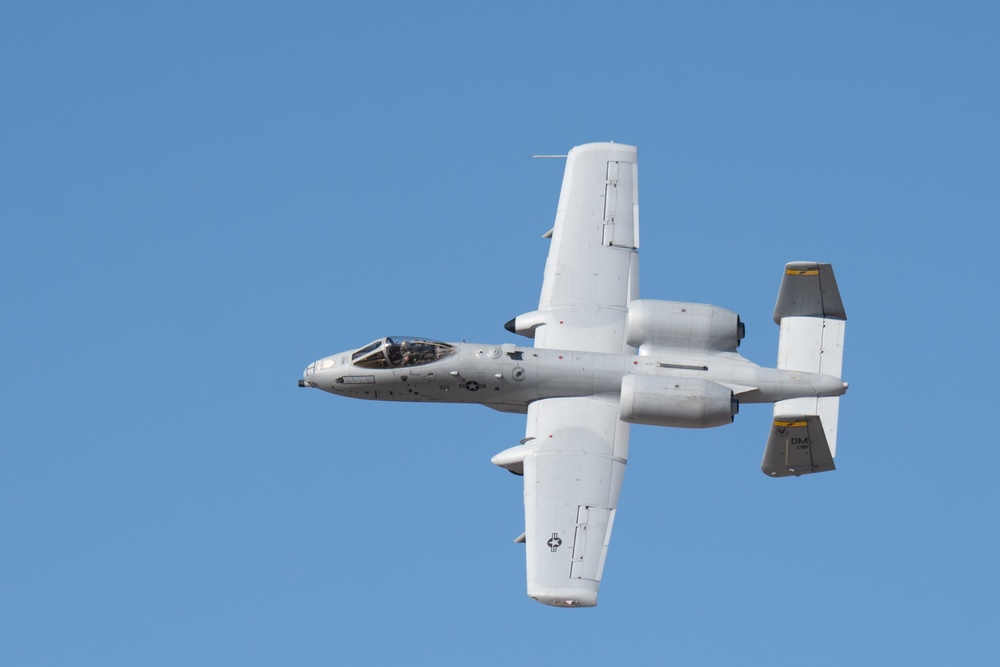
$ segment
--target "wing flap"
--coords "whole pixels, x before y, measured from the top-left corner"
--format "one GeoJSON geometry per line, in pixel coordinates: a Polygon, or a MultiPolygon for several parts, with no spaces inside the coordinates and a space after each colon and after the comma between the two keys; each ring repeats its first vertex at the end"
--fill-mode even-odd
{"type": "Polygon", "coordinates": [[[572,560],[570,574],[570,579],[584,579],[599,582],[602,574],[611,532],[615,510],[606,508],[582,505],[578,507],[577,525],[574,537],[572,560]]]}

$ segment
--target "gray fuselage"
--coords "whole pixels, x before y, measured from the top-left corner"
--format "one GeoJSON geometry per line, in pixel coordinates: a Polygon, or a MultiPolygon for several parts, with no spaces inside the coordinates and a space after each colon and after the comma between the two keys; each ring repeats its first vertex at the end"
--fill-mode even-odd
{"type": "Polygon", "coordinates": [[[433,361],[409,363],[398,359],[378,367],[359,365],[358,351],[347,351],[321,359],[308,367],[300,384],[347,397],[389,401],[476,403],[507,412],[525,412],[530,402],[548,398],[619,394],[624,376],[635,375],[703,379],[730,387],[741,403],[771,402],[798,397],[835,396],[845,393],[846,385],[838,378],[821,374],[761,367],[735,353],[715,353],[681,350],[665,355],[613,354],[528,348],[507,344],[447,343],[438,345],[449,350],[433,361]]]}

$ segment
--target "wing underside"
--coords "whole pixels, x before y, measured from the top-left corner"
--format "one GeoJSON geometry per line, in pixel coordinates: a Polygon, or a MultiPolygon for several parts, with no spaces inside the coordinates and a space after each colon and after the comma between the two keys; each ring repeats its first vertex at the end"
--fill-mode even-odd
{"type": "Polygon", "coordinates": [[[569,152],[546,264],[537,317],[545,323],[535,331],[535,347],[621,353],[625,345],[624,323],[629,301],[638,298],[638,189],[636,147],[613,143],[596,143],[576,147],[569,152]]]}
{"type": "MultiPolygon", "coordinates": [[[[619,419],[620,397],[616,394],[539,400],[529,405],[525,442],[530,452],[523,461],[527,587],[530,598],[555,606],[595,606],[627,458],[629,426],[619,419]]],[[[533,333],[537,348],[617,353],[628,351],[625,328],[629,302],[638,298],[638,215],[636,147],[610,143],[580,145],[569,152],[547,259],[538,311],[522,317],[533,333]]]]}
{"type": "Polygon", "coordinates": [[[627,458],[629,427],[618,419],[618,396],[598,397],[550,399],[535,402],[529,406],[526,442],[532,451],[524,460],[525,535],[528,595],[539,602],[555,606],[595,606],[627,458]]]}

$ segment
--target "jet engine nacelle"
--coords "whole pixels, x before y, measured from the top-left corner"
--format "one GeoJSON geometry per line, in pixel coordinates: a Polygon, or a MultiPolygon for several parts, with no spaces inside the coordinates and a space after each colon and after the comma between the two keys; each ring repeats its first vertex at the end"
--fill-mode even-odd
{"type": "Polygon", "coordinates": [[[620,419],[625,422],[647,425],[689,428],[705,428],[725,425],[731,423],[738,412],[738,401],[730,389],[720,384],[701,379],[636,375],[629,375],[623,379],[621,393],[620,419]]]}
{"type": "Polygon", "coordinates": [[[715,306],[704,304],[650,300],[636,300],[629,303],[626,331],[628,345],[641,349],[644,345],[676,348],[721,351],[732,351],[737,348],[745,334],[745,328],[737,313],[715,306]]]}

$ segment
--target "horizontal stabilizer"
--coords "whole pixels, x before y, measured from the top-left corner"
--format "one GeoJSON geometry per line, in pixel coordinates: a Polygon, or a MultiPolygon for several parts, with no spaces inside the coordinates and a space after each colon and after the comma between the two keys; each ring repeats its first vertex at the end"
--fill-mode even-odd
{"type": "MultiPolygon", "coordinates": [[[[774,319],[780,326],[777,369],[818,373],[837,378],[841,377],[846,323],[846,314],[831,264],[816,262],[793,262],[786,264],[774,312],[774,319]]],[[[832,456],[836,456],[839,406],[839,396],[793,398],[777,402],[774,407],[774,422],[788,421],[783,415],[809,415],[822,425],[824,433],[824,447],[832,456]]]]}
{"type": "Polygon", "coordinates": [[[846,314],[831,264],[811,262],[793,262],[786,265],[773,316],[775,323],[779,323],[783,317],[813,317],[846,320],[846,314]]]}
{"type": "Polygon", "coordinates": [[[835,470],[833,456],[829,447],[820,416],[814,415],[776,415],[773,420],[772,428],[767,442],[761,468],[762,472],[771,477],[797,476],[805,474],[835,470]]]}

